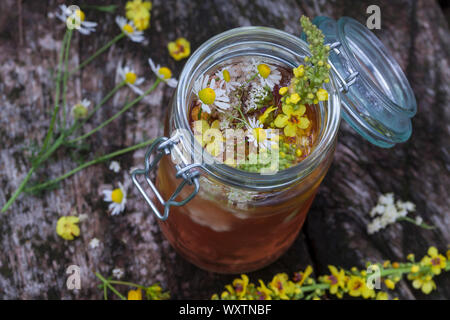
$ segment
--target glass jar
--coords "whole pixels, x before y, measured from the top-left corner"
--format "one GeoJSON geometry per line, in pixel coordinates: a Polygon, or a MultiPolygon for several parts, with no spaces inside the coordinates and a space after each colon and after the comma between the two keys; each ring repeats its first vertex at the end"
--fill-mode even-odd
{"type": "MultiPolygon", "coordinates": [[[[170,138],[160,138],[147,150],[145,168],[133,171],[132,179],[158,218],[162,231],[177,252],[195,265],[207,270],[222,273],[236,273],[247,272],[261,268],[273,262],[289,248],[299,233],[315,195],[333,159],[341,113],[341,97],[345,94],[351,105],[345,113],[351,124],[368,139],[376,144],[386,147],[408,137],[410,132],[399,137],[398,122],[400,117],[407,128],[411,113],[403,112],[396,121],[389,117],[391,123],[361,113],[361,106],[355,104],[351,96],[363,97],[352,88],[361,89],[361,85],[377,87],[377,92],[366,91],[368,101],[375,95],[385,95],[387,103],[394,105],[389,111],[401,113],[401,107],[395,111],[394,93],[383,93],[384,87],[378,83],[372,84],[359,76],[363,71],[363,67],[356,64],[350,66],[348,61],[359,60],[350,52],[340,51],[339,40],[348,42],[345,38],[329,41],[334,56],[338,56],[340,64],[330,58],[332,69],[329,83],[324,86],[329,95],[328,101],[321,102],[316,106],[318,133],[314,148],[310,155],[297,165],[270,175],[242,171],[215,161],[195,140],[188,121],[189,105],[194,81],[201,75],[231,59],[244,56],[257,56],[275,61],[279,64],[292,68],[304,63],[304,58],[310,54],[307,43],[298,37],[276,29],[261,27],[242,27],[225,32],[210,39],[197,49],[187,62],[180,77],[179,83],[171,101],[165,123],[165,136],[170,138]],[[143,174],[152,192],[150,197],[137,178],[143,174]],[[155,185],[149,176],[160,160],[155,185]],[[359,118],[370,119],[361,129],[358,125],[359,118]],[[383,132],[389,139],[380,138],[383,132]],[[384,131],[380,128],[379,122],[384,126],[384,131]]],[[[365,59],[365,73],[381,73],[365,59]]],[[[325,22],[329,32],[331,19],[323,18],[313,20],[316,24],[325,22]]],[[[394,89],[408,97],[409,84],[407,89],[401,88],[394,89]]],[[[384,78],[378,74],[369,81],[379,81],[384,78]]],[[[379,46],[377,40],[373,40],[371,46],[379,46]]],[[[376,98],[372,103],[379,105],[380,101],[376,98]]],[[[386,56],[388,60],[379,62],[393,61],[390,56],[386,56]]]]}

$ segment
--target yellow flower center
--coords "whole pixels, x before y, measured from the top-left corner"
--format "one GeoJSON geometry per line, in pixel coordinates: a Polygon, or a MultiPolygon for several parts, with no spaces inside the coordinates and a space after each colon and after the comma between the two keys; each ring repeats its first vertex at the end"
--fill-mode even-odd
{"type": "Polygon", "coordinates": [[[85,15],[83,11],[81,10],[76,10],[75,14],[78,19],[79,17],[80,21],[84,21],[85,19],[85,15]]]}
{"type": "Polygon", "coordinates": [[[224,71],[223,69],[223,77],[226,82],[229,82],[230,80],[230,75],[229,71],[225,69],[224,71]]]}
{"type": "Polygon", "coordinates": [[[257,67],[257,69],[259,73],[263,78],[267,78],[270,75],[271,71],[270,67],[268,65],[264,64],[259,64],[257,67]]]}
{"type": "Polygon", "coordinates": [[[266,140],[267,139],[267,135],[264,129],[262,128],[254,128],[253,130],[253,134],[257,141],[259,143],[266,140]]]}
{"type": "Polygon", "coordinates": [[[137,75],[133,72],[127,72],[125,75],[125,82],[129,84],[133,84],[135,83],[137,79],[137,75]]]}
{"type": "Polygon", "coordinates": [[[111,198],[113,202],[121,204],[120,203],[122,202],[124,195],[121,189],[117,188],[112,191],[111,198]]]}
{"type": "Polygon", "coordinates": [[[134,32],[134,28],[129,24],[125,24],[123,27],[123,31],[124,31],[129,34],[134,32]]]}
{"type": "Polygon", "coordinates": [[[209,88],[204,88],[198,92],[198,96],[201,101],[205,104],[209,105],[213,103],[214,103],[216,96],[215,92],[213,89],[209,88]]]}
{"type": "Polygon", "coordinates": [[[170,79],[172,77],[172,73],[170,69],[166,67],[161,67],[160,69],[159,67],[158,73],[163,76],[163,79],[170,79]]]}

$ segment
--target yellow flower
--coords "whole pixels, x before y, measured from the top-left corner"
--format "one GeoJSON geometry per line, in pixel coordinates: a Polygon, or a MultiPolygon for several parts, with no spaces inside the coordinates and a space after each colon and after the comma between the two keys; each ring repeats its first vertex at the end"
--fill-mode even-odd
{"type": "Polygon", "coordinates": [[[258,119],[260,123],[264,123],[265,122],[272,111],[276,110],[277,108],[273,106],[272,106],[268,108],[264,111],[264,112],[258,119]]]}
{"type": "Polygon", "coordinates": [[[60,217],[57,223],[56,230],[57,234],[66,240],[73,240],[75,236],[79,236],[80,232],[80,230],[77,224],[78,222],[79,224],[79,218],[75,216],[62,216],[64,217],[60,217]]]}
{"type": "Polygon", "coordinates": [[[190,54],[190,42],[184,38],[183,39],[182,37],[177,39],[173,42],[169,42],[168,47],[169,53],[171,57],[178,61],[189,56],[190,54]]]}
{"type": "Polygon", "coordinates": [[[428,251],[428,255],[430,256],[430,263],[432,272],[437,275],[441,273],[441,269],[445,268],[446,266],[446,259],[443,255],[439,254],[438,250],[434,247],[430,247],[428,251]]]}
{"type": "Polygon", "coordinates": [[[416,273],[419,272],[420,268],[418,265],[412,265],[411,267],[411,271],[412,273],[416,273]]]}
{"type": "Polygon", "coordinates": [[[421,289],[424,294],[428,294],[434,289],[436,289],[436,285],[435,283],[430,276],[426,276],[423,278],[416,278],[412,283],[413,287],[416,289],[421,289]]]}
{"type": "Polygon", "coordinates": [[[297,78],[301,78],[304,74],[304,67],[303,65],[299,65],[297,68],[293,68],[293,72],[295,77],[297,78]]]}
{"type": "Polygon", "coordinates": [[[141,31],[146,29],[149,27],[150,19],[150,11],[152,7],[152,3],[150,1],[135,0],[127,2],[125,7],[126,11],[126,17],[130,20],[132,20],[135,25],[137,29],[141,31]]]}
{"type": "Polygon", "coordinates": [[[142,300],[142,292],[140,288],[139,288],[135,290],[130,290],[128,293],[128,300],[142,300]]]}
{"type": "Polygon", "coordinates": [[[343,295],[338,292],[339,288],[344,289],[345,287],[346,282],[347,278],[345,275],[344,271],[342,268],[339,272],[335,266],[329,265],[328,267],[331,273],[331,275],[326,276],[324,280],[326,282],[330,284],[330,293],[333,294],[337,295],[339,297],[343,297],[341,296],[343,295]]]}
{"type": "Polygon", "coordinates": [[[285,300],[289,300],[289,298],[287,295],[288,291],[293,292],[292,288],[291,288],[293,284],[295,286],[292,282],[288,281],[288,276],[286,273],[282,273],[274,276],[273,280],[269,283],[269,286],[276,295],[281,299],[285,300]]]}
{"type": "Polygon", "coordinates": [[[255,290],[257,290],[256,294],[257,294],[260,300],[272,300],[271,296],[272,292],[270,289],[268,289],[262,280],[258,280],[258,281],[260,284],[260,286],[255,290]]]}
{"type": "Polygon", "coordinates": [[[388,300],[389,298],[388,294],[386,292],[380,291],[379,291],[376,296],[376,300],[388,300]]]}
{"type": "Polygon", "coordinates": [[[395,289],[395,282],[390,279],[385,279],[385,281],[384,281],[387,288],[393,290],[395,289]]]}
{"type": "Polygon", "coordinates": [[[357,297],[361,296],[366,299],[370,298],[375,296],[374,290],[368,288],[363,278],[356,276],[352,275],[347,283],[347,288],[350,296],[357,297]]]}
{"type": "Polygon", "coordinates": [[[267,78],[270,75],[271,71],[270,67],[268,65],[264,64],[259,64],[257,67],[257,69],[259,73],[263,78],[267,78]]]}
{"type": "Polygon", "coordinates": [[[328,93],[325,89],[321,88],[317,91],[316,95],[319,101],[324,101],[328,100],[328,93]]]}
{"type": "Polygon", "coordinates": [[[249,279],[244,273],[243,275],[242,273],[241,278],[235,279],[232,284],[235,292],[238,298],[240,298],[244,297],[246,292],[249,281],[249,279]]]}
{"type": "Polygon", "coordinates": [[[312,273],[313,272],[313,268],[309,265],[308,265],[305,270],[306,271],[302,272],[294,273],[294,277],[293,279],[297,285],[298,286],[302,286],[303,284],[309,277],[312,273]]]}
{"type": "Polygon", "coordinates": [[[289,137],[294,137],[296,134],[297,128],[301,129],[305,129],[309,127],[310,122],[306,116],[302,116],[305,114],[306,108],[304,105],[300,105],[296,111],[291,105],[287,104],[283,104],[282,109],[283,113],[278,115],[274,122],[275,126],[279,128],[284,128],[284,134],[289,137]]]}
{"type": "Polygon", "coordinates": [[[279,90],[279,94],[282,96],[286,94],[287,93],[289,88],[287,87],[281,87],[279,90]]]}

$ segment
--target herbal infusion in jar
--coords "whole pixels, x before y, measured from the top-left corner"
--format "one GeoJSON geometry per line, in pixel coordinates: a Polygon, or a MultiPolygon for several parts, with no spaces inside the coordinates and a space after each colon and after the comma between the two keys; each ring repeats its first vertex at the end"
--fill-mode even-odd
{"type": "MultiPolygon", "coordinates": [[[[317,103],[328,100],[328,94],[322,85],[329,80],[328,47],[323,45],[323,34],[306,18],[302,18],[301,22],[310,44],[310,56],[305,58],[303,63],[292,67],[267,56],[243,55],[226,60],[208,69],[194,80],[188,101],[188,119],[189,127],[197,143],[218,162],[236,169],[243,174],[274,175],[297,165],[306,159],[315,148],[320,130],[320,114],[317,103]]],[[[203,268],[218,272],[234,273],[255,270],[275,260],[291,245],[299,232],[318,187],[332,158],[326,160],[302,182],[288,188],[258,191],[246,188],[245,183],[241,186],[231,185],[208,175],[200,176],[200,193],[185,206],[171,207],[170,218],[160,224],[165,235],[178,252],[193,263],[203,268]]],[[[176,186],[173,165],[167,160],[162,160],[158,171],[157,187],[166,198],[173,193],[176,186]]]]}

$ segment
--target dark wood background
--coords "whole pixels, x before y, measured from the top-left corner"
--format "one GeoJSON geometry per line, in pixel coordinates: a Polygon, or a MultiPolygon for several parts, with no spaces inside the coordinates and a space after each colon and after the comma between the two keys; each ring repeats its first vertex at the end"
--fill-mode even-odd
{"type": "MultiPolygon", "coordinates": [[[[115,84],[114,76],[118,63],[127,61],[149,80],[153,77],[147,63],[148,57],[169,66],[179,75],[185,60],[177,63],[168,56],[166,44],[180,35],[189,38],[194,50],[211,36],[234,27],[249,25],[265,25],[300,34],[298,19],[302,15],[350,16],[364,23],[368,4],[379,4],[382,16],[382,28],[377,34],[399,62],[410,81],[418,102],[418,112],[413,121],[413,134],[408,142],[387,150],[370,145],[344,123],[341,127],[335,159],[314,203],[301,234],[289,252],[271,266],[250,274],[250,278],[269,280],[277,272],[291,273],[311,263],[319,275],[327,271],[327,264],[362,267],[365,261],[403,260],[410,251],[421,257],[432,244],[444,252],[450,243],[450,154],[449,61],[450,39],[447,20],[437,2],[429,0],[379,1],[336,0],[332,1],[247,1],[241,0],[187,1],[155,0],[150,29],[145,32],[148,42],[143,46],[124,39],[70,81],[68,99],[70,105],[85,97],[97,103],[115,84]],[[424,230],[406,222],[398,223],[375,235],[367,235],[368,213],[377,200],[378,194],[393,191],[400,199],[416,202],[418,212],[426,222],[438,227],[432,231],[424,230]]],[[[101,190],[123,181],[129,183],[128,169],[142,164],[145,149],[118,158],[123,168],[120,174],[113,174],[104,163],[91,167],[63,182],[57,190],[46,192],[42,197],[22,196],[7,213],[0,216],[0,298],[102,299],[93,270],[108,276],[115,267],[124,268],[126,280],[147,284],[158,281],[177,298],[208,299],[212,293],[221,291],[234,277],[205,272],[186,262],[173,251],[161,234],[155,220],[134,188],[129,188],[127,208],[123,214],[112,217],[107,214],[107,205],[102,201],[101,190]],[[69,215],[73,209],[89,218],[81,224],[81,236],[73,241],[63,241],[55,232],[56,221],[62,215],[69,215]],[[65,269],[73,263],[82,267],[81,290],[67,291],[65,269]],[[94,236],[101,240],[101,246],[93,251],[87,244],[94,236]]],[[[62,1],[2,0],[0,6],[0,203],[4,203],[21,181],[29,167],[27,145],[34,140],[41,141],[48,127],[54,89],[51,74],[57,64],[57,56],[65,26],[49,16],[62,1]]],[[[162,134],[162,119],[173,89],[162,86],[122,117],[88,140],[92,151],[83,154],[89,159],[162,134]]],[[[118,33],[113,14],[87,10],[87,19],[99,22],[98,32],[89,36],[75,35],[69,63],[74,66],[118,33]]],[[[450,277],[447,273],[436,278],[438,289],[427,297],[413,289],[409,283],[402,281],[394,295],[403,298],[450,298],[450,277]]],[[[65,149],[61,151],[34,176],[34,181],[54,177],[78,165],[65,149]]],[[[99,123],[121,108],[124,102],[135,95],[125,88],[106,104],[87,128],[99,123]]],[[[108,4],[112,1],[98,1],[94,4],[108,4]]]]}

